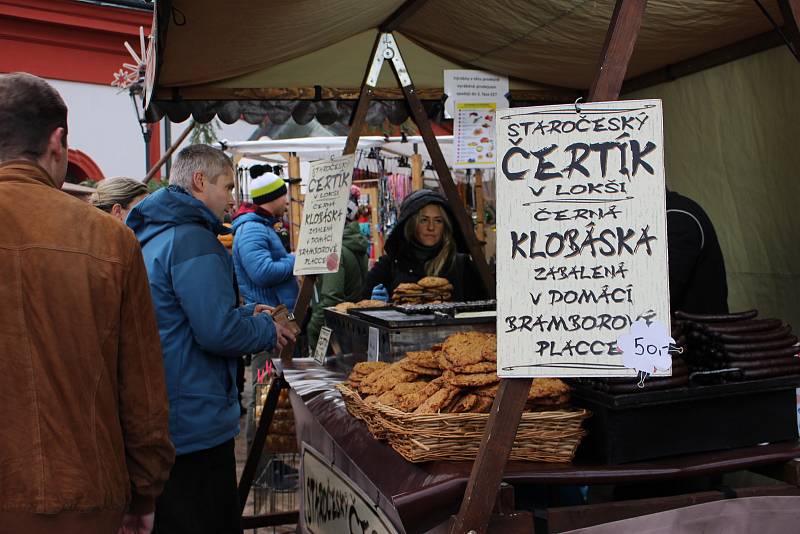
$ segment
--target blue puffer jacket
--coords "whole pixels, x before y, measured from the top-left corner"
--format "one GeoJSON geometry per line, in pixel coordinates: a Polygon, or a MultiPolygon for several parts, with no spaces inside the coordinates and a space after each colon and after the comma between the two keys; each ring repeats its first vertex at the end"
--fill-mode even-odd
{"type": "Polygon", "coordinates": [[[236,379],[237,357],[244,353],[261,351],[273,347],[276,338],[275,328],[271,318],[265,314],[253,315],[253,306],[237,307],[231,259],[215,235],[228,231],[202,203],[177,187],[169,187],[151,195],[133,209],[125,220],[140,241],[147,271],[162,344],[170,411],[169,416],[170,434],[178,455],[214,447],[238,435],[240,409],[238,405],[236,379]]]}
{"type": "Polygon", "coordinates": [[[259,303],[274,306],[282,303],[292,310],[298,295],[298,284],[293,274],[294,256],[287,253],[278,235],[272,227],[279,220],[272,217],[266,217],[252,211],[240,211],[232,223],[234,233],[233,254],[234,264],[241,295],[247,303],[259,303]]]}

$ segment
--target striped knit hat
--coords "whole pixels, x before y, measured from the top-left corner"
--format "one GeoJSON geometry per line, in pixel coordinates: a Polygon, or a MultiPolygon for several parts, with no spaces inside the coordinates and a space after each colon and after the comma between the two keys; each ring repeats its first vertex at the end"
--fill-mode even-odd
{"type": "Polygon", "coordinates": [[[253,204],[259,205],[264,204],[283,196],[287,193],[287,187],[283,179],[277,175],[271,172],[267,172],[251,181],[250,186],[250,193],[253,204]]]}

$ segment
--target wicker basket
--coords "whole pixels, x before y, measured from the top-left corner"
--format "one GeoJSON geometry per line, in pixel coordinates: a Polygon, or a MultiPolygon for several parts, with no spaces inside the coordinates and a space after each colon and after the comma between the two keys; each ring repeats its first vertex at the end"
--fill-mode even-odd
{"type": "MultiPolygon", "coordinates": [[[[351,414],[365,421],[370,432],[378,439],[387,439],[391,446],[409,462],[422,462],[436,460],[473,460],[477,455],[489,414],[410,414],[382,404],[365,404],[358,394],[340,383],[339,389],[351,414]]],[[[590,415],[587,410],[569,410],[571,411],[523,412],[510,456],[511,460],[546,462],[570,462],[585,432],[581,427],[582,421],[590,415]]]]}
{"type": "Polygon", "coordinates": [[[386,430],[374,405],[365,403],[357,392],[342,384],[337,384],[336,387],[341,393],[350,414],[354,417],[364,422],[372,435],[377,439],[387,439],[386,430]]]}

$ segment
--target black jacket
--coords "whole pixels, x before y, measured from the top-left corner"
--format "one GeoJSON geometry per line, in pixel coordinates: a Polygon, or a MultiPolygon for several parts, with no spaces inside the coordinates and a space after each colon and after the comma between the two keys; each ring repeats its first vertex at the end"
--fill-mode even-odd
{"type": "Polygon", "coordinates": [[[726,272],[722,253],[716,233],[710,220],[702,208],[693,200],[668,190],[666,197],[670,296],[670,309],[694,313],[728,313],[726,272]]]}
{"type": "Polygon", "coordinates": [[[413,253],[412,247],[406,239],[404,231],[405,225],[412,216],[426,205],[433,203],[442,206],[450,219],[453,229],[457,252],[448,272],[441,275],[449,280],[453,287],[452,301],[476,300],[486,298],[486,293],[468,250],[466,240],[455,223],[455,219],[444,196],[432,190],[423,189],[410,194],[402,203],[397,223],[387,238],[385,246],[385,253],[368,273],[362,291],[362,298],[370,298],[374,285],[383,284],[390,295],[400,283],[414,283],[426,276],[424,262],[413,253]]]}

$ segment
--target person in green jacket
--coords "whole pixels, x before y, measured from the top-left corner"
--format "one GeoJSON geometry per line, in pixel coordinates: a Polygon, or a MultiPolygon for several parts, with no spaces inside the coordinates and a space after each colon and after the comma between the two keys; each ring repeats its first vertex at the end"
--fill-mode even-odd
{"type": "Polygon", "coordinates": [[[357,220],[360,191],[357,186],[352,186],[347,211],[346,221],[343,234],[340,265],[338,272],[319,276],[316,284],[312,314],[307,329],[309,348],[312,355],[316,346],[321,327],[324,326],[324,314],[323,309],[347,301],[354,302],[359,300],[362,286],[368,270],[368,258],[367,254],[369,243],[365,236],[361,233],[357,220]]]}

